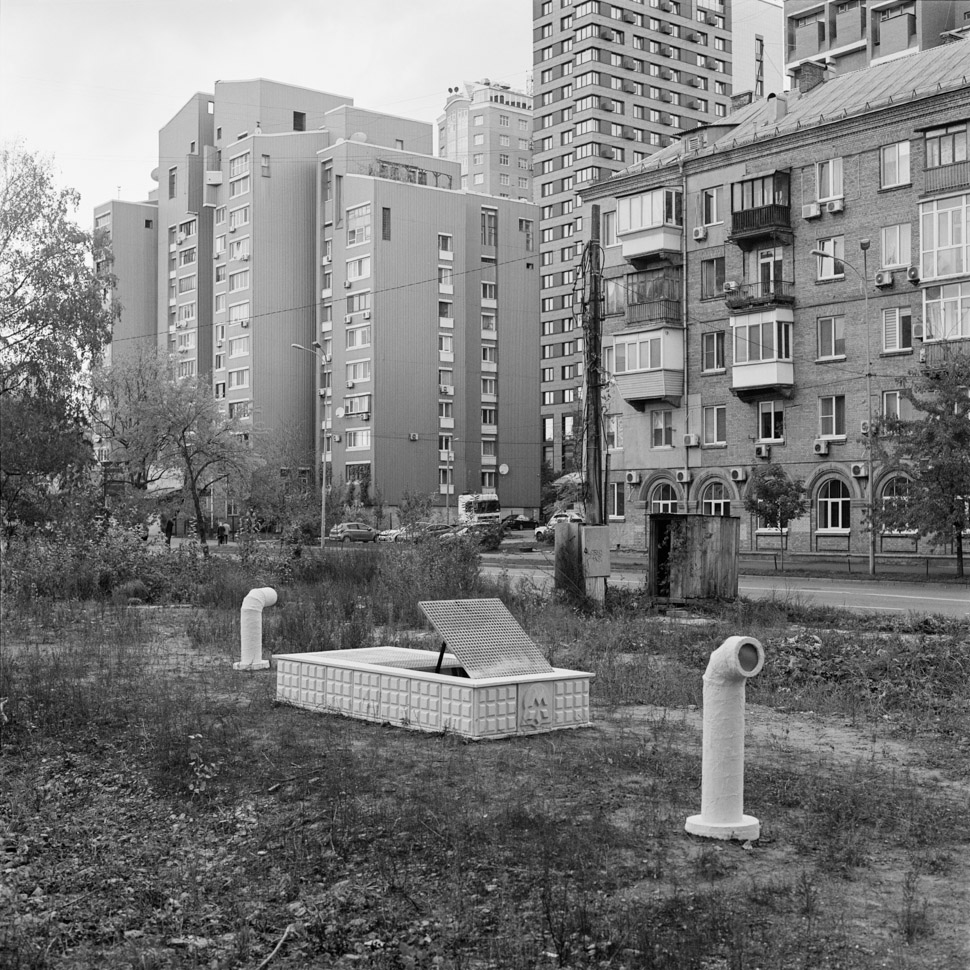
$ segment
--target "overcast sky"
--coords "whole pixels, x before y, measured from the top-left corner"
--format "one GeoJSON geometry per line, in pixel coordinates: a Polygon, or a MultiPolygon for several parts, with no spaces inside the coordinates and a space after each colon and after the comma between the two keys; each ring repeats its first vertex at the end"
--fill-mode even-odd
{"type": "Polygon", "coordinates": [[[0,139],[52,157],[60,184],[78,189],[82,197],[76,221],[90,228],[93,207],[110,199],[141,200],[155,187],[149,174],[157,164],[158,131],[196,91],[212,92],[215,81],[260,77],[350,96],[360,106],[433,123],[443,109],[449,86],[487,77],[522,89],[531,68],[532,14],[530,0],[0,0],[0,139]]]}

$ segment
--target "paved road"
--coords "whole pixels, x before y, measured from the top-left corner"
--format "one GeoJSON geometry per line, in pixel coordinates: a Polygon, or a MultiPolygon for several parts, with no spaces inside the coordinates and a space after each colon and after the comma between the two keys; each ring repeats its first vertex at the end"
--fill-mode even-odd
{"type": "MultiPolygon", "coordinates": [[[[760,576],[743,576],[739,577],[739,594],[752,599],[771,599],[790,600],[797,603],[823,605],[863,611],[905,614],[909,612],[936,613],[970,619],[970,590],[966,585],[933,583],[922,584],[887,581],[849,580],[844,577],[820,578],[760,576]]],[[[505,569],[513,580],[523,577],[541,587],[552,587],[554,568],[550,560],[536,558],[519,563],[509,557],[499,561],[486,558],[482,569],[487,574],[498,575],[505,569]]],[[[610,578],[611,585],[635,588],[644,584],[643,569],[625,569],[621,567],[610,578]]]]}

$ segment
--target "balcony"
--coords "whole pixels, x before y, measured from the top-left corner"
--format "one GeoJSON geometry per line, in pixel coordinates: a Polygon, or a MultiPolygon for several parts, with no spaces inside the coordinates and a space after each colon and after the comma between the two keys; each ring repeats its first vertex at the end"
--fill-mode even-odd
{"type": "Polygon", "coordinates": [[[733,312],[743,312],[783,305],[794,305],[794,283],[787,281],[776,280],[762,283],[744,283],[731,290],[725,289],[725,301],[728,309],[733,312]]]}
{"type": "Polygon", "coordinates": [[[931,369],[942,366],[958,354],[970,355],[970,337],[938,340],[923,343],[919,353],[920,363],[931,369]]]}
{"type": "Polygon", "coordinates": [[[733,212],[729,241],[742,245],[755,242],[760,239],[781,237],[782,242],[792,243],[791,205],[775,203],[733,212]]]}
{"type": "Polygon", "coordinates": [[[640,303],[632,303],[627,306],[625,318],[627,325],[635,325],[645,323],[654,323],[672,326],[680,326],[682,322],[680,301],[676,299],[662,298],[640,303]]]}
{"type": "Polygon", "coordinates": [[[625,232],[621,238],[621,251],[624,259],[630,260],[654,257],[661,258],[673,255],[679,259],[682,246],[683,228],[671,225],[662,225],[657,227],[625,232]]]}
{"type": "Polygon", "coordinates": [[[792,361],[778,360],[769,360],[732,365],[732,375],[731,392],[741,400],[745,400],[771,392],[786,398],[790,398],[794,382],[794,365],[792,361]]]}
{"type": "Polygon", "coordinates": [[[931,193],[970,186],[970,161],[963,161],[947,165],[926,169],[924,173],[924,189],[926,193],[931,193]]]}
{"type": "Polygon", "coordinates": [[[659,328],[635,333],[619,332],[614,335],[614,359],[618,365],[614,377],[617,390],[623,400],[639,411],[644,411],[649,402],[668,401],[674,406],[679,406],[684,392],[684,331],[679,328],[659,328]]]}

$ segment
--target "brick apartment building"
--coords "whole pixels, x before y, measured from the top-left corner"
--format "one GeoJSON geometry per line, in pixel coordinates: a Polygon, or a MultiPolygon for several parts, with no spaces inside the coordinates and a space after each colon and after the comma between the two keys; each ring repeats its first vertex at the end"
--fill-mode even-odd
{"type": "Polygon", "coordinates": [[[740,516],[743,549],[778,549],[779,535],[742,510],[742,498],[753,466],[771,461],[806,484],[811,512],[788,527],[787,548],[803,552],[865,554],[874,540],[877,554],[927,552],[926,544],[910,535],[871,535],[864,525],[867,506],[906,491],[906,480],[869,462],[868,435],[881,416],[906,408],[899,391],[907,372],[934,362],[948,348],[970,349],[970,84],[970,42],[960,41],[832,78],[809,62],[795,72],[798,90],[742,106],[726,119],[694,130],[658,154],[584,193],[584,207],[601,206],[606,269],[603,359],[610,378],[604,393],[610,476],[610,520],[615,540],[642,546],[647,514],[680,510],[740,516]]]}

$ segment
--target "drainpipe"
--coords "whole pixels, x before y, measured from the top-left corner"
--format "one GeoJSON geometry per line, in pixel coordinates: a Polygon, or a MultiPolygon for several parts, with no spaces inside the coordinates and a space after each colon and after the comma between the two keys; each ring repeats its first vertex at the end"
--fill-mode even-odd
{"type": "MultiPolygon", "coordinates": [[[[688,247],[687,234],[688,224],[687,209],[688,205],[687,180],[685,169],[685,155],[681,154],[678,161],[680,171],[682,198],[682,284],[683,364],[684,372],[683,401],[685,421],[684,435],[690,431],[689,384],[689,351],[690,345],[688,328],[689,324],[688,309],[688,247]]],[[[689,465],[690,452],[681,435],[681,445],[684,450],[684,469],[689,465]]],[[[685,491],[685,512],[689,511],[690,482],[686,484],[685,491]]]]}
{"type": "Polygon", "coordinates": [[[237,670],[254,670],[269,668],[270,662],[262,660],[262,613],[264,608],[275,605],[277,601],[277,592],[269,587],[252,589],[243,600],[240,613],[241,647],[241,661],[232,665],[237,670]]]}
{"type": "Polygon", "coordinates": [[[765,653],[760,642],[752,637],[733,636],[727,639],[711,655],[703,680],[702,813],[688,817],[685,828],[691,834],[716,839],[757,840],[760,834],[760,824],[757,818],[743,814],[744,731],[745,682],[762,670],[765,653]]]}

